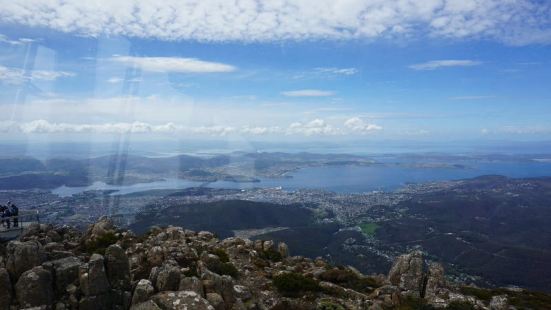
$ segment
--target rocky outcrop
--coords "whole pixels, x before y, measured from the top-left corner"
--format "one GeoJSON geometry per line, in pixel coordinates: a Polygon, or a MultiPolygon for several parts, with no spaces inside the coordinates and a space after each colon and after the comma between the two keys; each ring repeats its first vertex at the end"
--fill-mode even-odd
{"type": "Polygon", "coordinates": [[[43,306],[48,307],[54,303],[53,280],[51,273],[47,270],[40,266],[38,266],[24,272],[19,278],[15,286],[15,290],[18,303],[22,308],[37,307],[43,306]]]}
{"type": "Polygon", "coordinates": [[[10,276],[17,279],[22,273],[36,266],[40,266],[45,259],[45,254],[41,244],[36,241],[31,241],[23,242],[15,241],[8,244],[6,248],[7,258],[6,268],[10,274],[10,276]]]}
{"type": "Polygon", "coordinates": [[[0,268],[0,310],[5,310],[9,309],[13,295],[13,290],[8,271],[4,268],[0,268]]]}
{"type": "Polygon", "coordinates": [[[387,276],[365,276],[352,267],[335,267],[321,258],[313,259],[289,255],[287,244],[264,240],[251,241],[234,237],[219,241],[211,232],[195,232],[176,227],[154,228],[146,236],[136,237],[130,232],[120,230],[107,218],[103,218],[82,234],[69,227],[56,227],[45,225],[32,225],[19,241],[13,241],[6,245],[6,255],[0,256],[0,309],[22,309],[32,307],[47,309],[112,309],[123,310],[210,309],[215,310],[276,309],[381,309],[408,308],[412,299],[419,305],[428,304],[442,309],[453,303],[465,304],[475,309],[510,309],[507,296],[499,295],[485,301],[461,293],[446,281],[443,266],[434,262],[426,264],[422,252],[416,251],[398,257],[387,276]]]}
{"type": "Polygon", "coordinates": [[[390,271],[388,277],[389,282],[412,295],[412,296],[419,297],[422,295],[424,275],[423,272],[424,265],[423,254],[419,251],[415,251],[411,253],[403,255],[397,258],[390,271]]]}
{"type": "Polygon", "coordinates": [[[133,293],[132,302],[131,300],[132,305],[136,305],[145,302],[154,294],[155,290],[152,284],[149,280],[143,279],[141,279],[136,285],[136,286],[133,293]]]}
{"type": "Polygon", "coordinates": [[[178,291],[174,292],[163,292],[155,295],[151,298],[156,304],[160,308],[164,310],[170,310],[168,309],[179,310],[187,310],[191,309],[200,310],[214,310],[214,306],[210,305],[208,301],[200,296],[196,293],[191,291],[178,291]]]}
{"type": "Polygon", "coordinates": [[[509,309],[508,299],[506,295],[499,295],[497,296],[493,296],[490,302],[489,306],[491,310],[505,310],[509,309]]]}
{"type": "Polygon", "coordinates": [[[80,267],[82,263],[80,259],[76,257],[68,257],[64,258],[51,261],[47,262],[42,265],[54,276],[55,282],[54,288],[58,296],[63,294],[66,290],[69,285],[77,283],[79,278],[79,273],[80,267]]]}

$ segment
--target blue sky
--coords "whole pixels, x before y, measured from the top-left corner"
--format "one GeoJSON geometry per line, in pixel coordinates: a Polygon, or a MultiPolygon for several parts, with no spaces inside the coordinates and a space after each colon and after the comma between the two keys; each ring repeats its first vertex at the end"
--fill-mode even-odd
{"type": "Polygon", "coordinates": [[[107,135],[129,132],[141,137],[240,137],[253,140],[320,139],[338,140],[343,138],[444,140],[473,139],[541,140],[551,136],[551,48],[551,4],[545,1],[450,1],[438,0],[390,2],[372,0],[360,1],[329,1],[318,8],[308,1],[283,2],[273,1],[260,2],[240,0],[231,6],[225,1],[169,1],[161,3],[151,1],[87,4],[75,1],[28,1],[1,1],[0,26],[0,138],[22,139],[45,136],[69,137],[107,135]]]}

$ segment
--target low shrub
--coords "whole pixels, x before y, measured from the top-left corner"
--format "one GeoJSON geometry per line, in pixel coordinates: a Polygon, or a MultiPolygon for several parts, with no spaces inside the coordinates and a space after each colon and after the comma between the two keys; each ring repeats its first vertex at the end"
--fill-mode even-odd
{"type": "Polygon", "coordinates": [[[471,310],[475,309],[473,305],[471,303],[467,302],[453,301],[446,307],[446,309],[451,310],[471,310]]]}
{"type": "Polygon", "coordinates": [[[217,255],[219,258],[221,262],[225,263],[229,262],[229,257],[227,253],[226,253],[224,249],[219,248],[212,250],[212,254],[217,255]]]}
{"type": "Polygon", "coordinates": [[[259,256],[260,258],[268,260],[277,262],[282,260],[282,256],[281,255],[278,251],[272,250],[268,250],[266,251],[260,251],[259,256]]]}
{"type": "Polygon", "coordinates": [[[337,284],[344,287],[358,291],[363,292],[369,293],[373,291],[373,289],[379,287],[379,285],[375,279],[368,277],[360,277],[356,274],[350,270],[343,268],[334,268],[323,272],[320,276],[321,280],[337,284]]]}
{"type": "Polygon", "coordinates": [[[403,310],[431,310],[435,309],[434,307],[426,303],[424,299],[409,296],[405,299],[402,300],[399,306],[394,309],[403,310]]]}
{"type": "Polygon", "coordinates": [[[339,304],[335,303],[331,301],[325,300],[321,300],[323,301],[320,301],[316,308],[316,310],[345,310],[345,308],[339,304]]]}
{"type": "Polygon", "coordinates": [[[290,297],[296,297],[305,292],[317,292],[321,290],[318,282],[313,279],[306,277],[301,274],[295,273],[284,273],[273,278],[273,284],[282,295],[290,297]]]}
{"type": "Polygon", "coordinates": [[[214,272],[220,275],[228,275],[234,278],[238,276],[238,271],[237,269],[232,263],[228,262],[220,262],[220,263],[213,266],[210,266],[209,269],[214,272]]]}

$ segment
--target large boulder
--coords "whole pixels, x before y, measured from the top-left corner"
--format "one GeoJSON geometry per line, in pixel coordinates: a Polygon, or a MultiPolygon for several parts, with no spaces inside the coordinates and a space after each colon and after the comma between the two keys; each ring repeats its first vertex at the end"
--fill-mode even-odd
{"type": "Polygon", "coordinates": [[[141,303],[133,305],[132,306],[130,309],[131,310],[162,310],[156,303],[151,300],[148,300],[148,301],[141,303]]]}
{"type": "Polygon", "coordinates": [[[399,256],[395,261],[389,273],[388,278],[389,282],[412,295],[418,297],[422,296],[421,295],[423,284],[423,275],[424,261],[422,252],[418,251],[415,251],[411,253],[399,256]]]}
{"type": "Polygon", "coordinates": [[[88,246],[92,245],[100,239],[105,237],[110,234],[116,234],[116,227],[111,219],[105,216],[100,218],[97,222],[89,226],[86,232],[82,238],[84,245],[88,246]]]}
{"type": "Polygon", "coordinates": [[[145,279],[141,279],[136,285],[132,298],[132,305],[136,305],[142,303],[146,301],[153,295],[155,291],[153,286],[151,282],[149,280],[145,279]]]}
{"type": "Polygon", "coordinates": [[[48,307],[52,305],[54,301],[53,280],[51,273],[47,270],[40,266],[24,272],[19,278],[15,286],[15,290],[18,302],[22,308],[36,307],[41,306],[46,306],[48,307]]]}
{"type": "Polygon", "coordinates": [[[112,309],[112,307],[111,298],[109,294],[100,294],[102,295],[89,296],[85,296],[80,299],[78,309],[81,310],[87,310],[108,309],[112,309]]]}
{"type": "Polygon", "coordinates": [[[224,302],[223,298],[217,293],[208,293],[206,296],[207,301],[213,306],[215,310],[223,310],[226,308],[224,302]]]}
{"type": "Polygon", "coordinates": [[[180,279],[179,287],[178,291],[193,291],[200,295],[200,296],[204,297],[205,295],[202,283],[197,277],[184,277],[180,279]]]}
{"type": "Polygon", "coordinates": [[[0,268],[0,310],[8,310],[13,296],[13,290],[8,271],[4,268],[0,268]]]}
{"type": "Polygon", "coordinates": [[[441,295],[441,291],[446,285],[444,275],[444,269],[442,265],[438,263],[431,263],[428,268],[427,277],[425,288],[424,297],[428,299],[441,295]]]}
{"type": "Polygon", "coordinates": [[[168,264],[165,264],[158,269],[158,273],[156,277],[155,286],[158,291],[174,291],[178,290],[179,285],[180,281],[180,269],[176,266],[168,264]]]}
{"type": "Polygon", "coordinates": [[[288,256],[289,252],[289,250],[287,244],[283,242],[280,242],[278,245],[278,251],[282,258],[286,258],[288,256]]]}
{"type": "Polygon", "coordinates": [[[175,292],[162,292],[157,294],[152,297],[152,299],[161,309],[166,310],[188,310],[192,309],[197,310],[214,310],[214,308],[210,305],[208,301],[200,296],[196,292],[188,291],[177,291],[175,292]]]}
{"type": "Polygon", "coordinates": [[[42,264],[46,257],[41,245],[38,241],[25,241],[27,242],[12,241],[6,246],[7,258],[6,268],[13,279],[18,279],[21,274],[34,267],[42,264]]]}
{"type": "Polygon", "coordinates": [[[490,302],[489,306],[491,310],[505,310],[509,309],[509,305],[507,295],[499,295],[497,296],[493,296],[490,302]]]}
{"type": "Polygon", "coordinates": [[[118,245],[114,244],[109,246],[105,251],[106,271],[109,282],[111,287],[121,289],[130,289],[130,270],[129,261],[127,256],[124,250],[118,245]]]}
{"type": "Polygon", "coordinates": [[[106,273],[104,263],[104,259],[102,255],[98,254],[93,254],[90,259],[88,263],[80,268],[80,274],[79,278],[81,290],[85,296],[92,296],[101,295],[109,292],[110,288],[109,282],[106,273]]]}
{"type": "Polygon", "coordinates": [[[80,267],[83,263],[76,257],[72,256],[44,263],[43,266],[48,270],[54,275],[55,283],[55,289],[58,295],[61,295],[65,293],[67,288],[70,284],[76,284],[79,278],[79,273],[80,267]]]}
{"type": "Polygon", "coordinates": [[[96,237],[104,235],[107,233],[116,231],[115,230],[115,226],[112,220],[106,216],[100,218],[97,222],[90,226],[85,234],[89,237],[96,237]]]}
{"type": "Polygon", "coordinates": [[[147,262],[152,266],[160,266],[164,260],[164,253],[162,247],[158,246],[152,246],[147,252],[147,262]]]}

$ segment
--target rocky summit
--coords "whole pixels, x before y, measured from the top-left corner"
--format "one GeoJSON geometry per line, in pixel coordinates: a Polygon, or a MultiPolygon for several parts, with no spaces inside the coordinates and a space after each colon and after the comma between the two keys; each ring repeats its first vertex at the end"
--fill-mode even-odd
{"type": "Polygon", "coordinates": [[[326,310],[353,309],[515,309],[509,302],[509,295],[505,294],[482,296],[477,288],[466,290],[446,280],[443,267],[437,263],[427,263],[419,250],[397,257],[388,275],[363,275],[352,267],[334,266],[323,260],[288,255],[293,252],[283,243],[235,238],[220,240],[213,234],[205,231],[197,232],[177,227],[153,228],[142,237],[118,228],[107,218],[102,218],[84,233],[67,226],[61,227],[35,224],[25,230],[18,240],[2,245],[0,260],[0,309],[129,309],[133,310],[182,309],[214,310],[267,309],[322,309],[326,310]]]}

